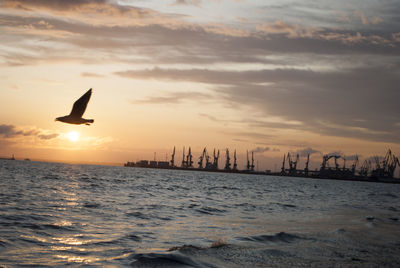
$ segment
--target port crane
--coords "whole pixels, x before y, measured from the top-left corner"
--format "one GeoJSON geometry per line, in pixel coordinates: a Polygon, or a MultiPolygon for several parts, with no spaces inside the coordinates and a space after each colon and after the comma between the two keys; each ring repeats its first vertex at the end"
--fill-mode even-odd
{"type": "Polygon", "coordinates": [[[187,166],[189,167],[193,167],[193,161],[192,159],[193,157],[191,153],[191,147],[189,147],[188,154],[186,160],[187,166]]]}
{"type": "Polygon", "coordinates": [[[172,167],[174,167],[175,155],[175,145],[173,151],[173,152],[171,156],[171,162],[170,160],[171,166],[172,167]]]}
{"type": "Polygon", "coordinates": [[[185,147],[183,147],[183,151],[182,162],[181,166],[183,167],[187,167],[187,161],[185,161],[185,147]]]}
{"type": "Polygon", "coordinates": [[[374,157],[376,168],[371,172],[371,176],[379,178],[379,177],[392,178],[393,178],[395,169],[399,163],[399,159],[393,154],[392,153],[390,149],[389,149],[382,161],[380,161],[380,158],[376,156],[374,157]]]}
{"type": "Polygon", "coordinates": [[[210,158],[206,152],[205,160],[206,158],[206,164],[205,168],[209,170],[217,170],[218,168],[218,163],[220,152],[218,149],[217,153],[214,147],[213,158],[213,162],[209,161],[209,157],[210,158]]]}
{"type": "Polygon", "coordinates": [[[359,175],[363,177],[368,177],[369,172],[371,168],[371,164],[372,165],[370,160],[366,159],[363,163],[361,167],[360,168],[359,175]]]}
{"type": "Polygon", "coordinates": [[[328,154],[323,156],[323,161],[321,165],[321,170],[325,170],[325,169],[330,166],[329,165],[328,161],[332,158],[334,158],[335,162],[335,165],[336,169],[339,169],[339,166],[337,162],[337,159],[341,157],[342,156],[333,154],[329,155],[328,154]]]}
{"type": "MultiPolygon", "coordinates": [[[[356,155],[353,163],[351,167],[351,172],[354,177],[356,169],[356,168],[359,162],[359,160],[358,155],[356,155]]],[[[344,171],[345,169],[345,163],[344,165],[344,171]]]]}
{"type": "Polygon", "coordinates": [[[248,151],[247,149],[247,167],[246,165],[248,171],[249,169],[250,171],[250,165],[248,151]]]}
{"type": "Polygon", "coordinates": [[[296,155],[296,160],[292,160],[292,158],[290,152],[287,155],[287,159],[289,163],[289,175],[296,175],[297,171],[297,165],[299,158],[299,154],[296,155]]]}
{"type": "Polygon", "coordinates": [[[213,158],[213,163],[212,168],[214,169],[218,169],[218,164],[220,153],[219,149],[216,154],[216,151],[214,147],[213,158]]]}
{"type": "Polygon", "coordinates": [[[286,158],[286,154],[284,154],[283,159],[281,171],[281,175],[285,175],[286,174],[285,167],[286,158]]]}
{"type": "Polygon", "coordinates": [[[255,168],[254,161],[254,153],[252,150],[252,154],[251,165],[250,162],[249,157],[249,153],[247,149],[247,171],[254,171],[254,166],[255,168]]]}
{"type": "Polygon", "coordinates": [[[233,170],[236,171],[237,171],[237,159],[236,154],[236,150],[235,148],[234,155],[234,159],[233,170]]]}
{"type": "Polygon", "coordinates": [[[309,166],[310,154],[307,154],[307,158],[304,171],[305,176],[308,176],[309,172],[309,166]]]}
{"type": "MultiPolygon", "coordinates": [[[[188,153],[185,157],[185,147],[183,147],[183,151],[182,162],[181,167],[185,168],[192,167],[193,164],[191,151],[191,147],[189,147],[188,152],[188,153]]],[[[175,150],[174,148],[174,152],[175,154],[175,150]]]]}
{"type": "Polygon", "coordinates": [[[231,169],[230,165],[231,166],[229,153],[229,149],[227,147],[226,152],[226,160],[224,169],[227,170],[231,170],[231,169]]]}
{"type": "Polygon", "coordinates": [[[252,151],[252,162],[250,168],[251,171],[254,171],[255,166],[254,163],[254,151],[252,151]]]}
{"type": "Polygon", "coordinates": [[[204,159],[206,160],[206,164],[205,167],[207,168],[210,164],[210,158],[207,152],[206,147],[203,150],[203,151],[200,157],[199,156],[198,168],[202,169],[203,167],[203,163],[204,159]]]}

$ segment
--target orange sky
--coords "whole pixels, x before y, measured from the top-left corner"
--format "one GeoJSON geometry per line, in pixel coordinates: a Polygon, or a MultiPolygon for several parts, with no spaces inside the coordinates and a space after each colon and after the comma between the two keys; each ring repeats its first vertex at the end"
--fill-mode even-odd
{"type": "MultiPolygon", "coordinates": [[[[352,1],[345,5],[322,1],[279,1],[200,1],[104,1],[7,1],[0,1],[0,156],[64,161],[121,163],[144,158],[152,159],[156,151],[158,160],[164,160],[176,145],[179,163],[183,146],[192,146],[196,160],[205,146],[211,154],[214,148],[221,149],[222,159],[226,148],[238,151],[240,165],[244,166],[245,150],[254,151],[260,169],[280,167],[283,154],[287,152],[311,153],[315,168],[320,164],[322,154],[337,152],[345,156],[360,155],[362,159],[374,155],[384,155],[389,147],[396,155],[400,154],[399,64],[400,36],[394,14],[400,10],[400,5],[392,1],[352,1]],[[74,101],[90,88],[94,90],[84,117],[96,120],[92,126],[69,125],[53,121],[56,117],[68,114],[74,101]],[[79,139],[73,142],[68,136],[73,131],[79,133],[79,139]]],[[[305,164],[302,156],[300,166],[305,164]]]]}

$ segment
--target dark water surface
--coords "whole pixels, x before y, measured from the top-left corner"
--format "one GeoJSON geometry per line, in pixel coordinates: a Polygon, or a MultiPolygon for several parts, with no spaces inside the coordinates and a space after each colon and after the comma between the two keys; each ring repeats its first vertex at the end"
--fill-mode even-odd
{"type": "Polygon", "coordinates": [[[19,161],[0,160],[0,266],[58,266],[69,265],[104,266],[165,267],[400,267],[400,185],[281,177],[132,168],[19,161]]]}

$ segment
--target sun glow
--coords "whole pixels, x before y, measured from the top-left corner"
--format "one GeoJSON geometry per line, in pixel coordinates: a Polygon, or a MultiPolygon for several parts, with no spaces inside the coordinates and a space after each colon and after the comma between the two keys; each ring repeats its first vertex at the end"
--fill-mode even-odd
{"type": "Polygon", "coordinates": [[[72,131],[68,133],[67,136],[69,140],[73,142],[77,142],[79,139],[80,134],[79,133],[75,131],[72,131]]]}

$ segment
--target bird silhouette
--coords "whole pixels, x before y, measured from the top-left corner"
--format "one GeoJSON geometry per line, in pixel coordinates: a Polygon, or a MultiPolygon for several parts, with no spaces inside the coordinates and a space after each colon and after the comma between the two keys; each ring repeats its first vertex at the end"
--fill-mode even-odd
{"type": "Polygon", "coordinates": [[[73,107],[69,115],[64,116],[55,118],[55,121],[60,121],[65,123],[74,124],[78,124],[76,125],[82,124],[91,125],[89,124],[94,122],[94,120],[92,119],[86,119],[82,118],[83,115],[86,109],[88,103],[90,99],[92,92],[92,88],[90,88],[87,92],[78,99],[73,105],[73,107]]]}

